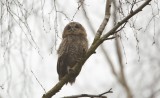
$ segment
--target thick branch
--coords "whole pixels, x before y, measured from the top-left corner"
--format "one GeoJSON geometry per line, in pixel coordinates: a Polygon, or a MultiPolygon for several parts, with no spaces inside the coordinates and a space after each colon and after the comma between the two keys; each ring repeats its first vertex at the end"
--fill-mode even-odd
{"type": "MultiPolygon", "coordinates": [[[[101,38],[96,39],[97,35],[100,37],[100,36],[102,33],[104,29],[102,31],[100,29],[102,26],[104,26],[103,28],[106,28],[105,27],[107,25],[100,25],[99,30],[98,30],[94,41],[86,54],[84,58],[79,61],[81,62],[79,62],[74,66],[73,70],[75,73],[79,71],[76,70],[80,70],[87,59],[94,53],[95,53],[95,51],[99,45],[103,43],[107,37],[108,38],[111,34],[112,36],[118,28],[123,24],[129,20],[127,19],[129,19],[144,8],[151,0],[148,0],[146,1],[139,7],[134,11],[131,13],[125,18],[120,22],[112,29],[106,34],[101,38]],[[100,35],[98,35],[99,33],[100,35]]],[[[63,79],[56,84],[52,89],[45,94],[44,94],[42,98],[50,98],[54,95],[62,88],[64,84],[68,82],[70,76],[71,78],[72,74],[70,71],[67,75],[66,74],[64,78],[63,76],[63,79]]],[[[104,23],[104,21],[102,23],[103,24],[103,23],[106,24],[108,23],[104,23]]],[[[105,22],[109,22],[107,21],[105,21],[105,22]]],[[[106,16],[104,19],[105,20],[106,16]]]]}
{"type": "Polygon", "coordinates": [[[109,20],[110,16],[111,0],[110,2],[110,0],[106,0],[107,2],[106,3],[105,16],[96,34],[94,39],[93,43],[99,39],[102,34],[102,33],[104,30],[109,20]]]}

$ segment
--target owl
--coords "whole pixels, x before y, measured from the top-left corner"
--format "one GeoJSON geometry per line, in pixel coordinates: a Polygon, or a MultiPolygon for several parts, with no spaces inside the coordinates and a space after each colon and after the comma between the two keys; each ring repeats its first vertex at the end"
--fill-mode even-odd
{"type": "MultiPolygon", "coordinates": [[[[59,80],[61,80],[65,75],[69,73],[70,69],[75,66],[76,63],[82,58],[83,58],[88,49],[88,43],[87,36],[86,32],[84,28],[80,23],[76,22],[70,22],[70,23],[65,26],[67,27],[65,27],[63,32],[62,37],[63,38],[61,43],[59,47],[57,52],[58,56],[57,67],[57,72],[59,76],[59,80]]],[[[75,80],[79,73],[78,71],[78,74],[74,75],[71,78],[70,76],[69,83],[71,84],[75,82],[75,80]]]]}

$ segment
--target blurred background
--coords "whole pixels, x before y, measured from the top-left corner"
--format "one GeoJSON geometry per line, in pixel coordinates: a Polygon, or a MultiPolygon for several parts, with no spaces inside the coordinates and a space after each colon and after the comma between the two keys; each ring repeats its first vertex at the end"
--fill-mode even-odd
{"type": "MultiPolygon", "coordinates": [[[[80,22],[85,28],[87,32],[87,37],[89,41],[89,47],[93,41],[95,34],[101,23],[104,17],[106,0],[1,0],[0,3],[0,98],[41,98],[44,93],[52,88],[58,81],[58,77],[56,69],[57,63],[57,50],[62,39],[61,35],[66,24],[72,21],[80,22]]],[[[99,94],[109,90],[111,87],[113,92],[106,95],[109,98],[160,98],[160,4],[159,0],[152,0],[144,9],[129,20],[125,25],[123,29],[116,34],[117,38],[105,41],[87,61],[84,65],[80,74],[77,78],[75,84],[71,85],[66,85],[52,98],[58,98],[66,96],[88,93],[86,94],[99,94]]],[[[111,13],[110,19],[103,33],[106,34],[111,29],[131,12],[139,7],[145,0],[112,0],[111,13]]]]}

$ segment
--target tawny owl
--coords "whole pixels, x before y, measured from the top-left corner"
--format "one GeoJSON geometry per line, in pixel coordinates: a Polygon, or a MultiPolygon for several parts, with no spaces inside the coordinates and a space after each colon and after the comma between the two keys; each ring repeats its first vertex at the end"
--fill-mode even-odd
{"type": "MultiPolygon", "coordinates": [[[[83,58],[84,55],[87,51],[88,47],[88,43],[87,36],[86,32],[84,28],[80,23],[76,22],[70,22],[69,25],[68,23],[64,29],[62,37],[63,38],[61,43],[57,52],[58,54],[57,71],[57,72],[59,76],[59,80],[60,80],[69,72],[69,68],[70,69],[77,63],[80,58],[83,58]]],[[[71,77],[69,81],[70,84],[71,82],[71,84],[75,82],[76,77],[78,76],[79,72],[78,73],[78,74],[71,77]]]]}

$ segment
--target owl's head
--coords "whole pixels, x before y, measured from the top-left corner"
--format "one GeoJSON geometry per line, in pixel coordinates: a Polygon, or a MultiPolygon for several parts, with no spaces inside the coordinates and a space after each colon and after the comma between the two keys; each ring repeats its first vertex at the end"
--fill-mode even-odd
{"type": "Polygon", "coordinates": [[[71,35],[81,36],[86,37],[87,36],[86,32],[84,28],[80,23],[76,22],[70,22],[69,25],[68,23],[64,29],[62,37],[64,38],[71,35]]]}

